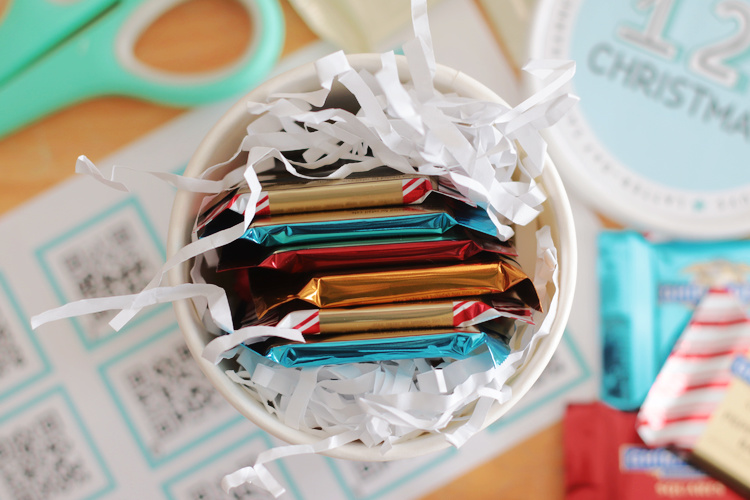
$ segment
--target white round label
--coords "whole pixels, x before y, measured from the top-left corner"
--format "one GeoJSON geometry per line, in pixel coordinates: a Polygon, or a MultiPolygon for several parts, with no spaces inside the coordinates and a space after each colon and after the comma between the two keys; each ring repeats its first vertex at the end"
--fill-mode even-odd
{"type": "Polygon", "coordinates": [[[531,58],[575,59],[577,67],[571,90],[582,98],[578,106],[549,132],[550,151],[570,189],[582,195],[604,213],[624,223],[690,237],[740,236],[750,234],[750,0],[541,0],[532,35],[531,58]]]}

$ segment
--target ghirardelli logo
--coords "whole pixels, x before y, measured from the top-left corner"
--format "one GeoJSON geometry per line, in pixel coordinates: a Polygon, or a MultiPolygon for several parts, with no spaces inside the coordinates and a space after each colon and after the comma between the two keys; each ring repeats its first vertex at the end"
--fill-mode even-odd
{"type": "Polygon", "coordinates": [[[648,473],[660,478],[700,478],[705,477],[704,473],[694,468],[672,452],[664,448],[656,448],[650,449],[641,445],[627,444],[620,447],[620,470],[624,472],[635,472],[648,473]]]}
{"type": "Polygon", "coordinates": [[[747,278],[750,273],[750,265],[743,262],[734,262],[722,259],[718,259],[713,261],[697,263],[684,268],[681,273],[693,275],[689,283],[665,283],[659,285],[659,302],[677,302],[695,304],[703,297],[709,288],[728,288],[738,295],[745,302],[750,301],[750,283],[747,278]]]}

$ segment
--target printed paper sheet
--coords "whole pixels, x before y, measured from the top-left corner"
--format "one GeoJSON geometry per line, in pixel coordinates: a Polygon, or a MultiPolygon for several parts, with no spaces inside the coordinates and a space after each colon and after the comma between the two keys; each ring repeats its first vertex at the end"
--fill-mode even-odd
{"type": "MultiPolygon", "coordinates": [[[[76,299],[137,292],[162,264],[173,189],[152,179],[133,174],[131,194],[106,189],[87,178],[72,178],[0,220],[0,373],[0,497],[39,499],[159,498],[187,500],[227,498],[218,485],[223,474],[252,463],[259,451],[282,444],[241,417],[210,385],[191,358],[180,334],[170,305],[147,309],[122,331],[114,334],[106,325],[111,316],[105,313],[46,325],[35,332],[30,330],[28,316],[76,299]]],[[[288,499],[328,499],[416,498],[448,482],[558,420],[567,401],[592,399],[597,388],[596,287],[594,272],[596,218],[577,204],[575,208],[581,258],[576,303],[567,335],[541,379],[514,410],[459,450],[450,448],[438,454],[397,463],[350,462],[318,456],[294,457],[271,465],[272,472],[286,483],[288,499]]],[[[230,103],[220,103],[188,114],[102,163],[180,173],[199,141],[230,103]]],[[[473,75],[472,68],[495,68],[486,85],[507,95],[512,74],[499,52],[476,54],[473,48],[493,42],[486,26],[477,29],[478,15],[469,2],[457,1],[430,20],[436,33],[452,28],[451,40],[463,40],[465,51],[442,52],[436,41],[438,61],[473,75]],[[456,23],[456,8],[466,14],[456,23]],[[488,58],[499,58],[497,64],[487,65],[488,58]]],[[[333,48],[320,43],[284,61],[278,71],[329,53],[333,48]]],[[[252,485],[233,491],[233,498],[264,498],[252,485]]]]}

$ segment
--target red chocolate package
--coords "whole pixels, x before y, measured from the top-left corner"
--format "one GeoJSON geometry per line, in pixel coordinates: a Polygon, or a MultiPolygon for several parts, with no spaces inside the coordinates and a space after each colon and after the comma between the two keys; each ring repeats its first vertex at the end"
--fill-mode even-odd
{"type": "Polygon", "coordinates": [[[222,248],[218,271],[222,271],[252,267],[274,269],[290,273],[315,272],[363,267],[376,267],[402,265],[413,265],[417,263],[462,262],[478,255],[489,255],[496,254],[514,257],[518,255],[509,244],[469,235],[468,231],[455,231],[446,235],[432,236],[405,237],[392,239],[339,242],[314,245],[292,246],[267,249],[243,240],[230,243],[222,248]]]}
{"type": "Polygon", "coordinates": [[[666,448],[648,448],[639,437],[635,429],[636,413],[618,411],[600,403],[570,405],[564,418],[565,486],[565,500],[654,500],[737,499],[741,498],[722,483],[702,473],[666,448]]]}

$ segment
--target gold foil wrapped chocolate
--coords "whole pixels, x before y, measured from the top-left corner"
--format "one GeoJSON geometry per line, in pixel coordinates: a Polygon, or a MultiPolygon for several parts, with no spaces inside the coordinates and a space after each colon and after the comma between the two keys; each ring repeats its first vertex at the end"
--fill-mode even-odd
{"type": "Polygon", "coordinates": [[[506,292],[512,289],[525,303],[534,308],[539,308],[539,300],[533,285],[525,273],[518,268],[502,260],[492,260],[473,263],[463,263],[454,265],[348,273],[335,273],[315,276],[301,284],[275,286],[267,280],[250,279],[257,314],[260,319],[270,310],[293,301],[303,301],[321,308],[356,306],[397,302],[421,301],[459,297],[469,297],[506,292]]]}
{"type": "Polygon", "coordinates": [[[409,202],[408,194],[412,191],[405,192],[406,183],[423,184],[420,194],[425,194],[437,187],[437,183],[432,177],[394,176],[391,177],[359,178],[319,181],[312,181],[303,185],[295,184],[279,184],[265,187],[258,205],[258,214],[268,214],[272,215],[384,206],[401,205],[409,202]],[[268,203],[267,211],[262,203],[268,203]]]}
{"type": "Polygon", "coordinates": [[[341,334],[349,332],[366,332],[381,331],[385,329],[395,331],[419,328],[423,329],[434,328],[453,328],[453,301],[437,301],[433,302],[399,303],[350,308],[320,309],[318,315],[319,327],[321,334],[341,334]]]}
{"type": "MultiPolygon", "coordinates": [[[[483,328],[494,331],[508,320],[519,320],[533,324],[531,317],[531,310],[518,301],[506,300],[491,295],[471,298],[462,298],[424,302],[401,302],[366,306],[322,309],[306,308],[289,311],[277,322],[270,317],[267,324],[280,327],[298,329],[303,335],[326,335],[353,332],[392,331],[428,328],[462,328],[483,323],[483,328]]],[[[256,318],[253,307],[250,317],[245,319],[243,326],[250,326],[256,318]]]]}
{"type": "MultiPolygon", "coordinates": [[[[285,177],[285,181],[270,184],[264,183],[258,200],[254,208],[256,216],[282,215],[382,207],[398,206],[421,203],[431,192],[438,191],[439,183],[434,177],[409,175],[396,175],[394,176],[362,177],[328,180],[306,180],[289,176],[285,177]]],[[[221,194],[210,200],[198,220],[197,229],[201,231],[216,218],[228,211],[241,215],[249,209],[250,190],[245,186],[221,194]]]]}

